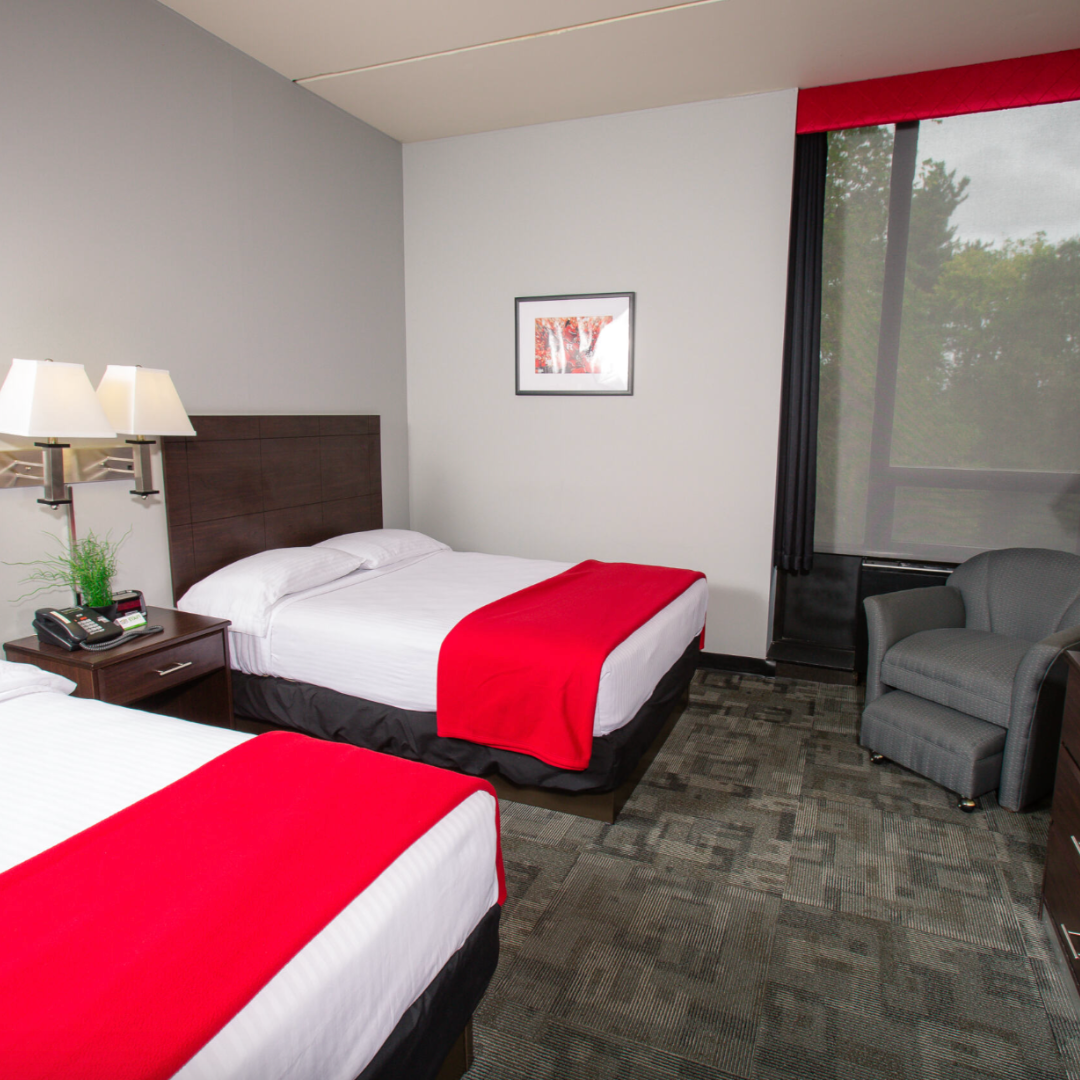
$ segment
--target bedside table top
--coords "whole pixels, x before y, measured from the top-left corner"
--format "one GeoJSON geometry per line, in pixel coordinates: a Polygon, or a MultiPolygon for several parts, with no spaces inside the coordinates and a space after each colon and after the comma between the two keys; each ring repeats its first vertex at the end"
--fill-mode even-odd
{"type": "Polygon", "coordinates": [[[33,661],[34,655],[54,661],[62,660],[73,666],[94,669],[121,661],[135,653],[154,650],[163,646],[170,646],[227,628],[230,621],[183,612],[178,610],[147,606],[147,625],[162,625],[165,631],[139,637],[114,649],[96,652],[81,649],[70,651],[51,644],[42,642],[34,635],[5,643],[4,648],[7,653],[16,652],[33,661]]]}

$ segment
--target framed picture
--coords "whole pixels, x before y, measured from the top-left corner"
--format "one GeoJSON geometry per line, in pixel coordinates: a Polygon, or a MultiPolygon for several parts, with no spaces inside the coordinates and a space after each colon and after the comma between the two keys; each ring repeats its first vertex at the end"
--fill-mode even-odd
{"type": "Polygon", "coordinates": [[[633,326],[635,293],[620,293],[516,298],[516,393],[520,395],[562,395],[581,394],[604,395],[631,395],[633,391],[633,326]]]}

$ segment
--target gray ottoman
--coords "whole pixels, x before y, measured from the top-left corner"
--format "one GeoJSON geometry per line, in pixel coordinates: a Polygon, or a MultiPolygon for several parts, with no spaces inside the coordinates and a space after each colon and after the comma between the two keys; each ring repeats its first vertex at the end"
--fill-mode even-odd
{"type": "Polygon", "coordinates": [[[936,782],[966,799],[973,799],[998,788],[1007,729],[924,699],[894,689],[874,700],[863,712],[859,742],[888,759],[936,782]]]}

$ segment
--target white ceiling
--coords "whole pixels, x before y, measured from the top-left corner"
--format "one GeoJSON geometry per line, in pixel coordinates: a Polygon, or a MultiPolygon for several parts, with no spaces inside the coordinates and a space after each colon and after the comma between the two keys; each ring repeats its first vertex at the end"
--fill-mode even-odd
{"type": "Polygon", "coordinates": [[[663,6],[634,0],[166,0],[168,6],[266,65],[400,141],[407,142],[794,87],[805,87],[1080,47],[1080,0],[696,0],[663,6]]]}

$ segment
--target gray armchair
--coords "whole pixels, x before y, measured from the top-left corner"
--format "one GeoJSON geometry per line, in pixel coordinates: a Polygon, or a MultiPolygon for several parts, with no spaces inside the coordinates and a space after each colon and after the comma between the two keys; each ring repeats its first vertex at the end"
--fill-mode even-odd
{"type": "Polygon", "coordinates": [[[997,788],[999,804],[1016,811],[1042,798],[1052,790],[1065,689],[1065,650],[1080,646],[1080,556],[1050,550],[1016,548],[980,553],[957,568],[942,587],[919,588],[865,599],[869,644],[866,698],[859,741],[875,755],[890,759],[960,794],[962,809],[974,809],[974,799],[997,788]]]}

